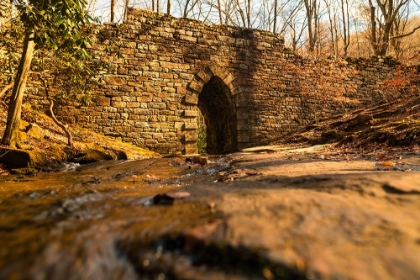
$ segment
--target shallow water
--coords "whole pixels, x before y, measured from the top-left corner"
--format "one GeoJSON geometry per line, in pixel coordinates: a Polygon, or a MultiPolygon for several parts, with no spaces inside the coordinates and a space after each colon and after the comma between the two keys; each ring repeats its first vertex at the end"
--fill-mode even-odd
{"type": "Polygon", "coordinates": [[[216,223],[223,235],[223,215],[215,211],[206,199],[206,190],[197,186],[213,181],[217,171],[230,167],[224,158],[214,158],[208,166],[190,169],[183,159],[152,159],[137,161],[104,162],[82,166],[63,166],[63,172],[37,174],[33,176],[12,175],[0,177],[0,273],[0,279],[245,279],[265,279],[261,268],[267,266],[256,254],[247,250],[238,251],[222,244],[202,243],[188,233],[200,226],[216,223]],[[194,196],[174,200],[162,194],[179,190],[193,190],[194,196]]]}

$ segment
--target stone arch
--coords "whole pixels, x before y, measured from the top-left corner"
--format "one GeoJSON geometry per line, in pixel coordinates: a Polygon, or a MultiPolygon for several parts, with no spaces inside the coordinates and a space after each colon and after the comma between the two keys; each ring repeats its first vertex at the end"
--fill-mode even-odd
{"type": "Polygon", "coordinates": [[[206,125],[207,145],[207,152],[210,154],[223,154],[237,151],[238,147],[237,99],[236,97],[239,93],[239,87],[235,85],[234,76],[224,68],[214,64],[210,64],[196,74],[193,78],[188,87],[188,92],[185,98],[186,103],[195,106],[195,110],[200,110],[203,116],[206,125]]]}

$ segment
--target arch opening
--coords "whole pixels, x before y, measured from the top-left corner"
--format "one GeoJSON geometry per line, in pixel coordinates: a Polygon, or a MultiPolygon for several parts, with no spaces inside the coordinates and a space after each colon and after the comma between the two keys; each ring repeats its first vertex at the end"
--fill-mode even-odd
{"type": "Polygon", "coordinates": [[[207,146],[205,151],[209,154],[224,154],[237,151],[237,124],[236,107],[229,88],[221,78],[214,76],[204,85],[201,92],[198,97],[198,106],[204,119],[206,135],[206,140],[207,146]]]}

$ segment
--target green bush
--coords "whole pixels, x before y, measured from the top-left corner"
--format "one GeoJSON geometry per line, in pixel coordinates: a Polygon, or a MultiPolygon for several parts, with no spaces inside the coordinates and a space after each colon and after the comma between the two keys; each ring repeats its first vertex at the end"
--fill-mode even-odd
{"type": "Polygon", "coordinates": [[[197,130],[197,139],[198,137],[197,144],[198,151],[201,155],[201,153],[206,153],[207,146],[206,135],[206,128],[204,125],[200,125],[198,129],[197,130]]]}

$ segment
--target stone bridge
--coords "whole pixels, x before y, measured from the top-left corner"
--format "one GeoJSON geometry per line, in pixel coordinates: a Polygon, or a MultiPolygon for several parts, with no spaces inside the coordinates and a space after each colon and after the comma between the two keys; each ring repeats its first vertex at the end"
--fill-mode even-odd
{"type": "MultiPolygon", "coordinates": [[[[104,79],[98,90],[95,103],[88,106],[60,106],[58,114],[85,127],[109,136],[166,154],[197,153],[197,130],[203,118],[207,134],[207,152],[211,154],[229,153],[250,146],[263,143],[292,131],[301,126],[327,116],[343,112],[361,105],[380,100],[382,93],[380,86],[381,81],[388,77],[395,67],[393,61],[380,59],[364,60],[332,60],[318,61],[299,58],[284,47],[284,40],[282,36],[265,31],[215,25],[208,25],[190,19],[179,19],[146,11],[130,9],[127,21],[120,25],[108,24],[98,27],[97,41],[91,49],[97,58],[108,63],[108,68],[100,72],[104,79]]],[[[32,99],[40,98],[30,93],[32,99]]],[[[39,105],[46,101],[39,99],[39,105]]]]}

